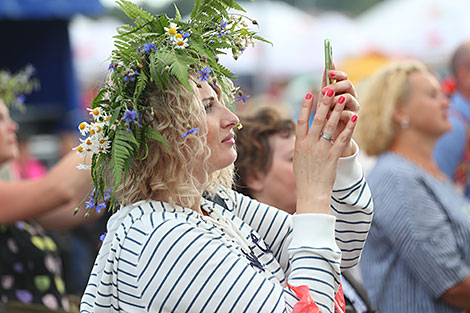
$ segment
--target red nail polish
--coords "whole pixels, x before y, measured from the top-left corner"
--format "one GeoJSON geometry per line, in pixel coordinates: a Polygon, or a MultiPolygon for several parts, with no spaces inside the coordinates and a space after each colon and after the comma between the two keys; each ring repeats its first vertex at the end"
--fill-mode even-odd
{"type": "Polygon", "coordinates": [[[335,92],[331,89],[329,89],[327,93],[328,98],[329,97],[332,97],[334,93],[335,92]]]}
{"type": "Polygon", "coordinates": [[[325,95],[325,93],[330,89],[326,87],[322,89],[322,94],[325,95]]]}
{"type": "Polygon", "coordinates": [[[338,98],[338,103],[341,104],[345,101],[345,97],[344,96],[340,96],[339,100],[338,98]]]}
{"type": "Polygon", "coordinates": [[[331,69],[328,73],[328,75],[334,77],[335,76],[335,72],[332,70],[331,69]]]}
{"type": "Polygon", "coordinates": [[[357,120],[357,115],[354,115],[351,119],[353,123],[354,121],[354,124],[357,120]]]}
{"type": "Polygon", "coordinates": [[[312,98],[312,94],[309,93],[308,92],[305,98],[305,99],[310,100],[312,98]]]}

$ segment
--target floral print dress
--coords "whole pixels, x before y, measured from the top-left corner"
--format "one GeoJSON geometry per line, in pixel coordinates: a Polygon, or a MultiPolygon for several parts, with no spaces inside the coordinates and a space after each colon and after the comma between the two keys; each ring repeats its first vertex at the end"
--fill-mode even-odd
{"type": "Polygon", "coordinates": [[[41,226],[33,222],[25,222],[21,221],[8,225],[0,225],[0,301],[5,304],[11,301],[19,302],[25,304],[34,304],[41,305],[51,310],[63,309],[67,311],[69,308],[69,301],[65,294],[65,287],[62,274],[61,262],[55,242],[44,231],[41,226]]]}

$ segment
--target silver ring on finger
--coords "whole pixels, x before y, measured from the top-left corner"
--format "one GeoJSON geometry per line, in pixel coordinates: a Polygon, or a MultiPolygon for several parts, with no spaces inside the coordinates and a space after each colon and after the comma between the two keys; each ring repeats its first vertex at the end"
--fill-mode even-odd
{"type": "Polygon", "coordinates": [[[326,133],[321,132],[320,134],[322,138],[330,142],[332,142],[334,138],[333,137],[333,136],[325,134],[326,133]]]}

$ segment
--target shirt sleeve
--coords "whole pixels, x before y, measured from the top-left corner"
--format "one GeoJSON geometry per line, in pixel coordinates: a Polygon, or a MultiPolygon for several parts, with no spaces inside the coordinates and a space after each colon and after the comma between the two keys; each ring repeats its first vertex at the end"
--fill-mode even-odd
{"type": "MultiPolygon", "coordinates": [[[[356,154],[346,158],[340,158],[331,201],[331,212],[336,218],[335,234],[336,242],[342,253],[341,270],[353,267],[359,262],[361,253],[371,224],[373,212],[373,204],[370,190],[364,178],[362,168],[357,158],[359,148],[355,142],[356,154]]],[[[284,211],[274,208],[232,191],[232,197],[234,201],[235,212],[244,222],[249,224],[263,239],[273,252],[276,258],[286,272],[289,267],[286,248],[286,242],[292,231],[292,225],[291,216],[284,211]]]]}
{"type": "Polygon", "coordinates": [[[460,282],[469,275],[469,267],[463,263],[454,235],[452,224],[447,215],[425,188],[422,181],[401,170],[396,173],[387,172],[381,178],[381,186],[375,194],[376,203],[381,209],[381,222],[378,226],[400,256],[408,269],[429,291],[432,296],[437,299],[446,291],[460,282]],[[397,195],[401,196],[397,200],[397,195]]]}
{"type": "MultiPolygon", "coordinates": [[[[126,240],[122,242],[122,248],[114,261],[117,275],[116,295],[119,299],[120,309],[129,312],[291,312],[298,299],[290,289],[274,281],[267,279],[258,268],[251,266],[244,256],[227,247],[220,236],[180,220],[163,218],[163,214],[156,214],[151,217],[150,225],[155,225],[150,233],[142,232],[137,222],[129,231],[126,240]]],[[[341,253],[333,239],[335,216],[321,214],[309,214],[301,219],[293,218],[293,234],[290,241],[287,245],[288,257],[292,262],[292,270],[287,278],[292,285],[307,285],[310,289],[312,297],[323,312],[334,313],[334,295],[339,277],[339,265],[341,253]]],[[[114,296],[101,293],[99,297],[114,296]]]]}
{"type": "Polygon", "coordinates": [[[337,244],[342,252],[341,270],[349,269],[354,266],[359,262],[362,250],[372,221],[373,211],[373,201],[369,187],[364,177],[363,171],[361,166],[357,159],[359,150],[357,144],[353,141],[357,151],[352,156],[345,158],[340,158],[339,162],[337,175],[333,189],[331,207],[332,212],[336,217],[335,235],[337,244]]]}

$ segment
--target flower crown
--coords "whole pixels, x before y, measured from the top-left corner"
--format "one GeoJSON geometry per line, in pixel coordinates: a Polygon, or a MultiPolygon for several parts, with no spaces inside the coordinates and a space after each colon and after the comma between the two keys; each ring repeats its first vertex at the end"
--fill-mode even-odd
{"type": "MultiPolygon", "coordinates": [[[[156,86],[164,93],[167,86],[176,80],[189,91],[193,92],[190,82],[191,78],[190,73],[195,73],[197,77],[196,86],[206,81],[214,88],[218,87],[225,94],[245,102],[247,96],[227,82],[227,79],[236,79],[235,75],[218,62],[217,54],[226,54],[225,50],[230,49],[235,60],[255,39],[270,43],[248,28],[247,20],[257,26],[257,22],[237,14],[227,12],[232,9],[245,12],[234,0],[195,0],[195,5],[188,21],[183,21],[175,5],[175,18],[169,18],[165,15],[154,16],[131,2],[124,0],[116,1],[134,24],[119,27],[115,39],[115,49],[112,53],[108,81],[91,103],[90,114],[93,119],[89,122],[83,122],[78,127],[82,136],[87,137],[74,150],[83,157],[91,156],[91,167],[81,163],[77,168],[82,169],[91,168],[91,173],[95,187],[86,202],[87,216],[90,210],[113,209],[116,202],[114,194],[123,181],[123,175],[127,174],[133,159],[138,158],[142,151],[147,151],[147,140],[156,140],[171,148],[163,136],[149,126],[153,122],[144,119],[153,108],[146,103],[143,95],[146,88],[156,86]],[[105,166],[111,166],[114,177],[114,186],[105,186],[105,181],[102,176],[105,166]]],[[[198,132],[198,128],[190,129],[188,125],[188,131],[180,135],[183,139],[198,132]]]]}
{"type": "Polygon", "coordinates": [[[0,99],[4,102],[7,107],[14,107],[20,109],[24,109],[25,94],[28,94],[35,90],[39,88],[39,81],[31,77],[35,71],[34,67],[31,65],[27,65],[22,69],[13,74],[7,70],[0,70],[0,99]]]}

